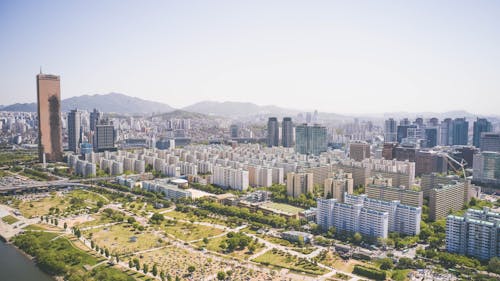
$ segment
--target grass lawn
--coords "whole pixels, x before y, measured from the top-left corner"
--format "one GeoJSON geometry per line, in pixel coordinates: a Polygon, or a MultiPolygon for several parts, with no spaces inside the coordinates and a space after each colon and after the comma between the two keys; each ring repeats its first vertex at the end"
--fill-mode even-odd
{"type": "Polygon", "coordinates": [[[257,244],[256,251],[255,249],[254,253],[250,253],[246,247],[244,250],[236,251],[234,251],[230,253],[227,253],[219,247],[222,241],[226,240],[228,238],[225,236],[220,236],[222,237],[218,237],[211,239],[209,239],[209,243],[205,244],[203,241],[199,241],[194,244],[199,247],[204,247],[208,250],[216,252],[223,254],[240,259],[241,260],[246,260],[255,253],[256,253],[260,251],[265,247],[261,244],[257,244]]]}
{"type": "Polygon", "coordinates": [[[291,242],[287,240],[280,238],[272,236],[264,235],[256,235],[259,237],[272,243],[278,244],[283,246],[288,247],[294,246],[295,245],[291,242]]]}
{"type": "Polygon", "coordinates": [[[54,226],[42,224],[33,224],[25,227],[22,229],[29,230],[36,230],[43,231],[47,230],[56,231],[62,231],[61,229],[54,226]]]}
{"type": "Polygon", "coordinates": [[[93,220],[87,221],[82,223],[76,224],[79,228],[83,228],[101,225],[112,222],[114,221],[110,218],[101,214],[93,214],[90,216],[94,219],[93,220]]]}
{"type": "Polygon", "coordinates": [[[307,255],[312,253],[315,249],[315,248],[308,247],[300,248],[296,247],[298,248],[293,248],[292,250],[297,252],[300,253],[307,255]]]}
{"type": "Polygon", "coordinates": [[[49,214],[50,208],[58,208],[62,211],[70,205],[68,200],[61,196],[55,195],[51,195],[38,200],[32,201],[22,201],[19,205],[19,209],[22,215],[27,218],[37,217],[49,214]]]}
{"type": "Polygon", "coordinates": [[[391,279],[397,281],[404,281],[409,280],[408,275],[411,271],[412,270],[407,269],[405,270],[393,270],[391,274],[391,279]]]}
{"type": "Polygon", "coordinates": [[[98,201],[102,201],[105,203],[109,202],[108,198],[100,194],[90,191],[82,189],[75,189],[70,192],[67,196],[71,198],[80,198],[93,205],[95,205],[98,201]]]}
{"type": "Polygon", "coordinates": [[[119,224],[103,228],[93,229],[83,232],[84,237],[88,237],[92,232],[92,239],[99,247],[103,247],[109,249],[110,253],[117,253],[121,255],[153,248],[165,245],[167,244],[164,242],[159,243],[159,237],[149,232],[134,231],[132,227],[127,224],[119,224]],[[131,236],[135,236],[138,239],[134,242],[130,241],[131,236]]]}
{"type": "Polygon", "coordinates": [[[16,221],[20,221],[18,219],[11,215],[6,215],[8,216],[2,217],[2,221],[3,221],[8,224],[12,224],[18,222],[16,221]]]}
{"type": "Polygon", "coordinates": [[[170,234],[183,241],[187,242],[195,240],[202,239],[206,237],[209,238],[223,233],[223,231],[219,229],[202,225],[192,224],[190,223],[176,222],[170,225],[166,224],[161,227],[166,233],[170,234]]]}
{"type": "Polygon", "coordinates": [[[262,204],[261,206],[268,208],[269,208],[293,214],[297,214],[302,211],[304,211],[304,209],[290,205],[281,203],[269,202],[262,204]]]}
{"type": "Polygon", "coordinates": [[[275,267],[286,268],[294,271],[301,272],[316,275],[321,275],[326,273],[326,270],[312,263],[305,260],[306,259],[302,260],[292,255],[280,252],[276,250],[270,250],[254,259],[253,261],[266,265],[277,266],[275,267]]]}

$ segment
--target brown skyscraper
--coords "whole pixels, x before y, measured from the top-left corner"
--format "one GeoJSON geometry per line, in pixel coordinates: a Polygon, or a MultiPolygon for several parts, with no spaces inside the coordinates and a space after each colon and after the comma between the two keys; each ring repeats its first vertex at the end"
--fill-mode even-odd
{"type": "Polygon", "coordinates": [[[62,142],[61,117],[60,80],[60,76],[39,73],[37,76],[37,99],[38,103],[39,137],[39,159],[41,163],[43,160],[43,156],[45,153],[46,161],[62,161],[62,142]]]}

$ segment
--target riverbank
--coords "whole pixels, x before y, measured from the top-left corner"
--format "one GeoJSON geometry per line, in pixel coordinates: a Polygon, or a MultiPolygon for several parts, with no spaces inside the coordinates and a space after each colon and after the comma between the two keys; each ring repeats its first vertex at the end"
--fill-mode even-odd
{"type": "Polygon", "coordinates": [[[30,256],[12,244],[8,244],[2,241],[0,243],[0,252],[2,253],[0,256],[0,272],[2,272],[2,281],[17,281],[21,280],[26,281],[55,281],[56,279],[42,271],[36,264],[30,256]]]}

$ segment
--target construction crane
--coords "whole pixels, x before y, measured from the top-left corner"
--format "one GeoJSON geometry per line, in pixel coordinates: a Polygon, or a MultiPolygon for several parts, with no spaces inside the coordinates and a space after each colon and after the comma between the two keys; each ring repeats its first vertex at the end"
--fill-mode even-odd
{"type": "MultiPolygon", "coordinates": [[[[441,152],[437,154],[440,156],[443,156],[450,160],[454,163],[458,165],[461,169],[463,174],[464,180],[466,180],[465,165],[467,165],[467,162],[463,159],[461,159],[461,162],[458,162],[455,158],[451,157],[448,153],[445,152],[441,152]]],[[[458,173],[458,169],[456,169],[454,165],[450,165],[455,172],[458,173]]]]}

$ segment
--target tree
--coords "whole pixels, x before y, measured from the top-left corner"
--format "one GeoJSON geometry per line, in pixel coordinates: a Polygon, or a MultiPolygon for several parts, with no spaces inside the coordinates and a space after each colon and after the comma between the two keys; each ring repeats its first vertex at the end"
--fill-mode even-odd
{"type": "Polygon", "coordinates": [[[172,281],[172,275],[171,277],[170,273],[167,273],[167,281],[172,281]]]}
{"type": "Polygon", "coordinates": [[[188,271],[191,275],[196,269],[193,265],[191,265],[189,266],[188,267],[188,271]]]}
{"type": "Polygon", "coordinates": [[[109,257],[109,250],[106,248],[104,251],[106,257],[109,257]]]}
{"type": "Polygon", "coordinates": [[[94,241],[92,240],[90,241],[91,245],[91,249],[94,249],[95,245],[94,241]]]}
{"type": "Polygon", "coordinates": [[[357,233],[354,233],[353,237],[353,241],[355,244],[359,244],[362,240],[362,236],[359,232],[355,232],[357,233]]]}
{"type": "Polygon", "coordinates": [[[175,281],[181,281],[181,278],[178,276],[176,276],[175,279],[175,281]]]}
{"type": "Polygon", "coordinates": [[[148,266],[145,262],[143,265],[143,270],[144,274],[147,274],[149,270],[148,266]]]}
{"type": "Polygon", "coordinates": [[[304,245],[304,237],[299,235],[298,238],[298,239],[297,243],[299,247],[303,247],[304,245]]]}
{"type": "Polygon", "coordinates": [[[380,269],[385,270],[389,270],[393,268],[393,262],[391,258],[385,258],[380,260],[380,269]]]}
{"type": "Polygon", "coordinates": [[[66,231],[67,228],[67,223],[65,222],[63,226],[66,231]]]}
{"type": "Polygon", "coordinates": [[[225,280],[226,278],[226,273],[222,271],[219,271],[217,274],[217,279],[220,280],[225,280]]]}
{"type": "Polygon", "coordinates": [[[500,258],[496,257],[492,257],[494,258],[491,258],[488,264],[488,268],[487,266],[488,271],[493,272],[499,274],[500,274],[500,258]]]}
{"type": "Polygon", "coordinates": [[[157,264],[156,263],[153,265],[152,272],[153,276],[157,276],[158,272],[157,264]]]}
{"type": "Polygon", "coordinates": [[[115,257],[116,263],[119,263],[120,259],[119,261],[119,257],[117,253],[115,253],[115,257]]]}
{"type": "Polygon", "coordinates": [[[55,226],[58,226],[58,219],[55,219],[54,222],[55,226]]]}
{"type": "Polygon", "coordinates": [[[208,238],[206,236],[204,239],[203,237],[203,242],[204,244],[208,244],[209,242],[208,238]]]}
{"type": "Polygon", "coordinates": [[[97,207],[100,208],[102,208],[104,204],[105,203],[101,200],[100,199],[97,203],[97,207]]]}
{"type": "Polygon", "coordinates": [[[132,268],[134,265],[132,261],[133,260],[129,260],[128,264],[129,268],[132,268]]]}
{"type": "Polygon", "coordinates": [[[165,275],[164,271],[161,271],[160,273],[160,277],[162,281],[165,281],[165,275]]]}
{"type": "Polygon", "coordinates": [[[134,224],[132,223],[136,222],[135,218],[131,216],[132,217],[128,217],[127,222],[130,224],[134,224]]]}

